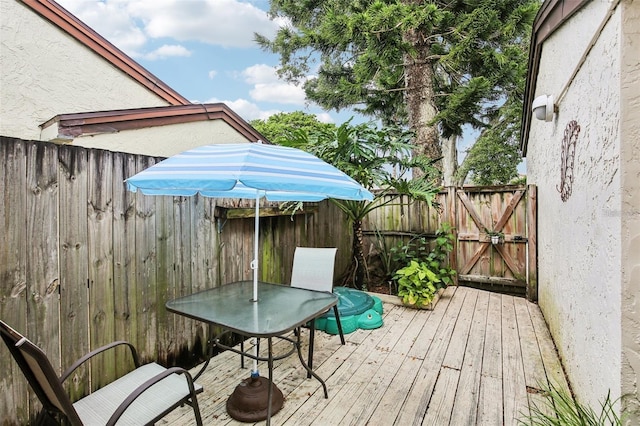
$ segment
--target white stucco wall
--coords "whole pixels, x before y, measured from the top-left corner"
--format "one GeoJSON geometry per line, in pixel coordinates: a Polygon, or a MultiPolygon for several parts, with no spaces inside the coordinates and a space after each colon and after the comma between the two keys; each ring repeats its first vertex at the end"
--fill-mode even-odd
{"type": "Polygon", "coordinates": [[[168,157],[195,147],[210,144],[233,143],[243,143],[248,142],[247,138],[221,120],[176,124],[124,131],[115,133],[108,133],[91,136],[76,137],[71,143],[89,148],[96,148],[114,151],[157,156],[168,157]]]}
{"type": "Polygon", "coordinates": [[[158,106],[165,106],[167,102],[125,75],[119,70],[22,4],[14,0],[0,0],[0,60],[2,65],[0,69],[0,135],[38,140],[40,136],[40,130],[38,126],[58,114],[158,106]]]}
{"type": "Polygon", "coordinates": [[[544,42],[536,95],[551,94],[557,99],[564,86],[569,84],[568,93],[558,104],[559,110],[552,123],[533,119],[529,137],[527,157],[528,182],[538,185],[538,270],[539,303],[557,345],[574,392],[579,400],[597,409],[609,390],[615,400],[621,393],[621,262],[620,89],[620,10],[615,11],[573,82],[569,78],[607,12],[610,2],[597,1],[589,3],[544,42]],[[576,120],[581,128],[575,150],[572,196],[564,203],[557,189],[560,185],[561,169],[561,148],[565,129],[570,120],[576,120]]]}
{"type": "Polygon", "coordinates": [[[628,0],[623,3],[622,16],[623,36],[621,40],[621,168],[622,200],[621,209],[622,231],[621,235],[622,249],[622,284],[623,288],[622,307],[622,391],[624,398],[624,404],[628,417],[627,426],[640,424],[640,276],[640,2],[628,0]]]}

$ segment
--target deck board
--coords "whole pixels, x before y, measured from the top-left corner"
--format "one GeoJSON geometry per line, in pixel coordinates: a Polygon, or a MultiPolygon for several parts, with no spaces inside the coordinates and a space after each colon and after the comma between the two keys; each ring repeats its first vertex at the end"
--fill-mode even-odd
{"type": "Polygon", "coordinates": [[[487,319],[489,294],[481,291],[478,295],[472,321],[462,366],[450,423],[457,425],[475,425],[477,420],[477,414],[479,399],[481,374],[487,319]]]}
{"type": "Polygon", "coordinates": [[[503,364],[503,394],[504,426],[517,426],[519,417],[523,414],[528,416],[528,402],[524,372],[523,358],[522,354],[515,309],[514,297],[508,296],[502,296],[502,342],[503,364]]]}
{"type": "Polygon", "coordinates": [[[478,405],[477,420],[476,424],[481,425],[491,425],[502,424],[504,411],[503,407],[502,390],[503,388],[502,383],[503,379],[502,368],[502,329],[501,325],[502,307],[501,295],[494,293],[489,293],[483,355],[481,371],[480,391],[478,405]]]}
{"type": "MultiPolygon", "coordinates": [[[[515,425],[532,403],[540,404],[540,395],[535,391],[549,380],[566,387],[561,364],[539,308],[523,299],[464,287],[450,287],[444,293],[433,311],[412,310],[385,302],[384,326],[375,330],[358,330],[346,336],[346,345],[341,345],[338,337],[317,332],[313,368],[327,383],[330,398],[325,399],[320,384],[314,379],[307,379],[305,372],[295,355],[274,363],[274,380],[285,396],[285,406],[271,419],[274,425],[498,425],[515,425]]],[[[216,356],[198,381],[205,389],[199,398],[204,424],[239,426],[243,424],[230,418],[225,409],[226,400],[240,381],[249,376],[249,369],[241,369],[238,355],[228,352],[216,356]]],[[[188,406],[177,410],[158,423],[162,425],[194,424],[193,414],[188,406]]],[[[277,343],[274,348],[282,351],[284,343],[277,343]]],[[[266,365],[261,365],[262,374],[266,376],[266,365]]]]}

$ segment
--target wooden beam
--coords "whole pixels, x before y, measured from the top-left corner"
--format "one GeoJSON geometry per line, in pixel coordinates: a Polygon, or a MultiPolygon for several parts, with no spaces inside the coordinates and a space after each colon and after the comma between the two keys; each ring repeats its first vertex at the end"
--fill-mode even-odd
{"type": "Polygon", "coordinates": [[[524,193],[523,189],[515,192],[514,196],[511,200],[502,214],[500,220],[496,223],[494,231],[500,232],[507,222],[509,218],[512,214],[515,208],[521,199],[524,193]]]}
{"type": "Polygon", "coordinates": [[[475,208],[469,199],[463,191],[457,191],[458,197],[466,208],[471,217],[480,231],[486,228],[486,227],[483,223],[481,218],[477,212],[475,208]]]}
{"type": "MultiPolygon", "coordinates": [[[[255,217],[255,208],[228,208],[216,206],[214,215],[218,218],[225,219],[234,219],[251,218],[255,217]]],[[[314,213],[318,211],[318,206],[306,206],[303,210],[299,210],[293,213],[282,210],[277,207],[261,207],[259,210],[259,217],[287,216],[314,213]]]]}
{"type": "Polygon", "coordinates": [[[459,281],[464,282],[473,282],[485,284],[497,285],[501,285],[521,287],[525,287],[525,282],[521,280],[515,278],[499,277],[486,276],[476,275],[470,275],[460,274],[458,277],[459,281]]]}
{"type": "Polygon", "coordinates": [[[473,255],[467,262],[459,271],[460,274],[467,274],[488,248],[491,244],[488,242],[482,243],[473,255]]]}
{"type": "Polygon", "coordinates": [[[504,248],[502,244],[495,244],[493,246],[503,259],[506,264],[511,271],[515,274],[519,274],[518,273],[521,269],[519,268],[517,264],[509,254],[504,248]]]}

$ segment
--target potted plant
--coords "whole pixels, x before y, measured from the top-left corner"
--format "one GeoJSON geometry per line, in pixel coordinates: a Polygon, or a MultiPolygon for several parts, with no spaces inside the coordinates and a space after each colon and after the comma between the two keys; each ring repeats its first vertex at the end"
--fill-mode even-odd
{"type": "Polygon", "coordinates": [[[490,237],[491,242],[493,245],[500,244],[504,242],[504,233],[499,231],[491,231],[487,229],[485,229],[486,234],[490,237]]]}
{"type": "Polygon", "coordinates": [[[403,304],[409,307],[420,308],[428,308],[441,285],[441,281],[437,274],[430,269],[427,263],[411,260],[408,265],[396,271],[394,279],[398,284],[398,295],[401,299],[403,304]]]}

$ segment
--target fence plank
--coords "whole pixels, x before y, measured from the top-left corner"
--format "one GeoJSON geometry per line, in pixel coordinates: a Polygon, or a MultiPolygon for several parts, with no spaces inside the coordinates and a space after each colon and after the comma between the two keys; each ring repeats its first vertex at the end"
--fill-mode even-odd
{"type": "MultiPolygon", "coordinates": [[[[136,300],[136,305],[132,307],[137,311],[137,325],[138,329],[137,346],[139,353],[143,361],[155,360],[157,355],[156,340],[157,334],[156,311],[157,306],[156,299],[156,253],[155,196],[145,196],[138,191],[136,201],[135,234],[135,245],[136,269],[135,286],[139,295],[136,300]]],[[[143,170],[156,163],[154,159],[145,157],[139,157],[137,163],[137,170],[143,170]]]]}
{"type": "MultiPolygon", "coordinates": [[[[136,173],[136,156],[119,153],[113,153],[112,183],[113,195],[113,274],[114,300],[114,335],[116,339],[129,341],[136,344],[138,332],[136,303],[138,296],[136,285],[137,266],[135,260],[135,201],[136,195],[126,190],[124,180],[136,173]]],[[[131,357],[127,354],[116,353],[116,375],[122,375],[129,367],[127,362],[131,357]]]]}
{"type": "MultiPolygon", "coordinates": [[[[19,331],[27,334],[31,331],[27,327],[27,296],[28,292],[26,279],[27,269],[27,236],[24,220],[27,215],[27,188],[25,168],[26,169],[27,147],[25,142],[2,137],[0,150],[3,166],[0,170],[0,188],[3,198],[0,208],[0,221],[3,230],[0,235],[0,317],[7,323],[19,331]]],[[[27,396],[28,385],[20,370],[7,350],[0,350],[0,359],[0,394],[0,423],[7,423],[15,419],[24,425],[29,421],[29,404],[27,396]]]]}
{"type": "MultiPolygon", "coordinates": [[[[67,367],[90,350],[89,342],[88,281],[88,264],[87,205],[88,201],[87,188],[87,150],[79,147],[63,146],[58,149],[60,202],[58,206],[60,235],[60,270],[66,272],[60,276],[61,320],[61,360],[63,368],[67,367]]],[[[76,370],[72,377],[66,381],[71,399],[75,400],[87,394],[89,390],[88,369],[85,365],[76,370]]],[[[56,328],[58,324],[48,324],[52,328],[56,328]]]]}
{"type": "MultiPolygon", "coordinates": [[[[191,240],[193,245],[191,253],[191,267],[192,291],[195,292],[216,286],[215,276],[211,275],[211,270],[212,266],[215,262],[215,224],[213,220],[214,204],[213,199],[200,196],[192,198],[192,209],[191,240]]],[[[202,345],[198,354],[196,350],[198,348],[193,346],[190,352],[196,357],[205,356],[206,345],[207,329],[205,324],[198,322],[194,322],[192,329],[193,336],[196,346],[199,341],[202,345]]]]}
{"type": "MultiPolygon", "coordinates": [[[[192,277],[191,254],[194,249],[192,238],[192,207],[193,197],[188,198],[184,197],[173,197],[174,228],[176,233],[175,238],[175,271],[176,287],[179,293],[175,296],[181,296],[193,293],[197,288],[194,284],[192,277]]],[[[196,330],[202,325],[197,322],[183,318],[179,318],[179,324],[183,327],[182,338],[188,351],[192,352],[197,340],[196,330]]]]}
{"type": "MultiPolygon", "coordinates": [[[[100,150],[90,150],[88,154],[88,176],[95,177],[88,180],[88,214],[87,219],[89,268],[88,272],[90,336],[90,347],[94,349],[115,340],[115,319],[113,314],[115,307],[113,284],[113,183],[112,174],[113,168],[112,153],[100,150]]],[[[91,365],[92,388],[97,389],[112,381],[116,370],[116,360],[114,351],[110,351],[94,359],[91,365]]]]}
{"type": "MultiPolygon", "coordinates": [[[[27,212],[26,217],[26,247],[28,267],[26,271],[28,315],[27,336],[47,353],[54,365],[60,366],[59,327],[53,327],[52,324],[58,324],[60,319],[59,301],[58,236],[58,216],[50,217],[49,212],[57,208],[58,194],[57,148],[33,142],[27,144],[27,152],[26,174],[27,190],[25,191],[27,212]]],[[[41,406],[33,394],[29,410],[35,415],[34,408],[41,406]]]]}
{"type": "Polygon", "coordinates": [[[164,305],[168,299],[172,299],[180,295],[177,290],[180,284],[176,272],[177,265],[175,257],[181,252],[176,249],[176,233],[181,233],[181,228],[177,227],[174,220],[174,202],[173,197],[160,196],[155,197],[156,209],[155,221],[156,231],[156,250],[157,254],[156,273],[157,320],[162,326],[158,327],[158,361],[165,365],[172,352],[177,352],[176,339],[180,340],[184,336],[176,330],[184,330],[183,322],[176,315],[167,313],[164,305]]]}

